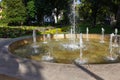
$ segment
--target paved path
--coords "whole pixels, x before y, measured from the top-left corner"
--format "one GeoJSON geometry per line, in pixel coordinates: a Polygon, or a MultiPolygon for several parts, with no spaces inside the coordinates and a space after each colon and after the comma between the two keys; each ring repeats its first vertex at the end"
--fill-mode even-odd
{"type": "Polygon", "coordinates": [[[39,62],[30,60],[17,57],[13,55],[9,52],[8,51],[7,46],[11,39],[6,40],[2,39],[0,42],[0,74],[10,75],[9,76],[20,78],[18,79],[23,80],[120,80],[120,63],[112,64],[107,64],[89,65],[84,65],[66,64],[59,64],[55,63],[39,62]]]}

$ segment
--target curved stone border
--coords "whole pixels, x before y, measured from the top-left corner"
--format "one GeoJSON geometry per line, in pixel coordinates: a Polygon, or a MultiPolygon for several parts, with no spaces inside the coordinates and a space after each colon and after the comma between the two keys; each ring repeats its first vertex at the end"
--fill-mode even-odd
{"type": "Polygon", "coordinates": [[[119,73],[120,75],[120,69],[119,71],[120,65],[119,63],[112,64],[90,65],[76,65],[78,66],[71,64],[59,64],[55,63],[39,62],[26,59],[14,56],[14,55],[10,53],[8,49],[8,45],[15,41],[19,39],[24,39],[22,38],[17,38],[15,39],[7,40],[0,42],[0,74],[10,75],[8,76],[16,77],[22,80],[120,80],[119,73]]]}

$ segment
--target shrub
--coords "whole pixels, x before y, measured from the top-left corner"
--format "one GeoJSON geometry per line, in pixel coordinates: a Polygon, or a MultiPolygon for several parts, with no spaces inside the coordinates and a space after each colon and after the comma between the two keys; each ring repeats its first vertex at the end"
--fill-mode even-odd
{"type": "MultiPolygon", "coordinates": [[[[32,35],[33,29],[35,28],[31,27],[0,27],[0,37],[5,38],[14,38],[24,36],[32,35]]],[[[41,35],[40,34],[42,33],[38,31],[37,30],[37,34],[41,35]]]]}
{"type": "Polygon", "coordinates": [[[53,29],[49,29],[44,32],[41,33],[43,34],[51,34],[62,33],[62,32],[61,28],[55,28],[53,29]]]}

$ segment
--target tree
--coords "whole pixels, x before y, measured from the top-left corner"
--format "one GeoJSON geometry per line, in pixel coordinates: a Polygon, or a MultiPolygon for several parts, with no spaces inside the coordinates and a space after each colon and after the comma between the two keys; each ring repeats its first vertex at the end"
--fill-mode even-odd
{"type": "Polygon", "coordinates": [[[103,0],[81,0],[82,4],[80,4],[81,6],[79,10],[81,10],[83,11],[79,11],[81,12],[79,14],[83,13],[82,14],[85,20],[86,19],[88,20],[91,21],[92,27],[95,27],[98,19],[98,15],[99,15],[104,12],[102,12],[103,10],[103,0]]]}
{"type": "Polygon", "coordinates": [[[116,27],[120,29],[120,5],[117,12],[117,17],[116,15],[117,19],[116,17],[117,22],[116,23],[116,27]]]}
{"type": "Polygon", "coordinates": [[[115,0],[115,2],[113,3],[115,3],[117,7],[116,17],[117,23],[116,21],[116,26],[115,27],[120,29],[120,1],[119,0],[115,0]]]}
{"type": "Polygon", "coordinates": [[[111,9],[109,9],[110,13],[111,14],[115,15],[116,24],[112,27],[120,28],[120,0],[104,0],[104,5],[108,7],[109,8],[111,9]]]}
{"type": "Polygon", "coordinates": [[[36,19],[36,13],[35,0],[31,0],[27,2],[27,20],[28,22],[33,21],[37,20],[36,19]]]}
{"type": "Polygon", "coordinates": [[[0,20],[2,20],[0,22],[3,23],[5,22],[6,15],[5,11],[6,7],[6,3],[2,0],[0,3],[1,9],[2,7],[2,12],[0,14],[2,16],[0,20]]]}
{"type": "Polygon", "coordinates": [[[89,20],[92,21],[93,26],[95,26],[98,21],[101,22],[101,20],[105,22],[106,18],[107,17],[111,17],[111,15],[114,15],[115,16],[115,20],[112,21],[116,21],[116,25],[115,23],[114,27],[119,28],[120,28],[120,0],[81,0],[82,3],[80,5],[79,13],[85,20],[89,20]]]}
{"type": "Polygon", "coordinates": [[[11,25],[22,25],[26,19],[26,10],[25,6],[22,1],[23,0],[4,0],[6,4],[6,10],[5,8],[6,14],[6,19],[8,24],[11,25]]]}
{"type": "Polygon", "coordinates": [[[79,13],[78,11],[80,18],[82,18],[86,21],[88,22],[90,18],[91,10],[90,5],[91,7],[91,4],[85,1],[82,1],[80,5],[79,3],[80,7],[79,8],[79,13]]]}
{"type": "MultiPolygon", "coordinates": [[[[63,12],[65,18],[63,19],[68,19],[69,5],[69,1],[72,1],[70,0],[54,0],[56,1],[52,0],[35,0],[36,11],[37,15],[38,23],[39,21],[41,25],[42,23],[44,14],[45,15],[46,15],[50,16],[55,8],[57,8],[57,13],[56,11],[57,17],[60,13],[60,11],[64,11],[63,12]]],[[[68,23],[68,20],[63,21],[66,23],[68,23]]]]}

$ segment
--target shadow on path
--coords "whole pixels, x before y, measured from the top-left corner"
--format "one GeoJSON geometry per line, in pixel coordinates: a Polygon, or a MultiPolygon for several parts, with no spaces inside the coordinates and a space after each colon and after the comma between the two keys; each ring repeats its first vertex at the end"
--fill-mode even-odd
{"type": "Polygon", "coordinates": [[[34,61],[22,58],[17,57],[12,54],[7,50],[6,45],[8,42],[4,41],[5,42],[0,42],[0,74],[2,74],[13,77],[19,78],[21,80],[44,80],[43,76],[42,75],[41,71],[43,68],[40,63],[39,63],[36,61],[34,61]]]}
{"type": "Polygon", "coordinates": [[[81,69],[92,77],[97,80],[104,80],[104,79],[100,77],[86,68],[83,66],[75,63],[76,66],[81,69]]]}
{"type": "Polygon", "coordinates": [[[42,68],[41,64],[38,63],[38,62],[26,59],[27,60],[18,60],[19,64],[19,70],[20,76],[24,78],[26,80],[44,80],[44,79],[41,73],[41,69],[43,69],[43,66],[42,68]]]}

